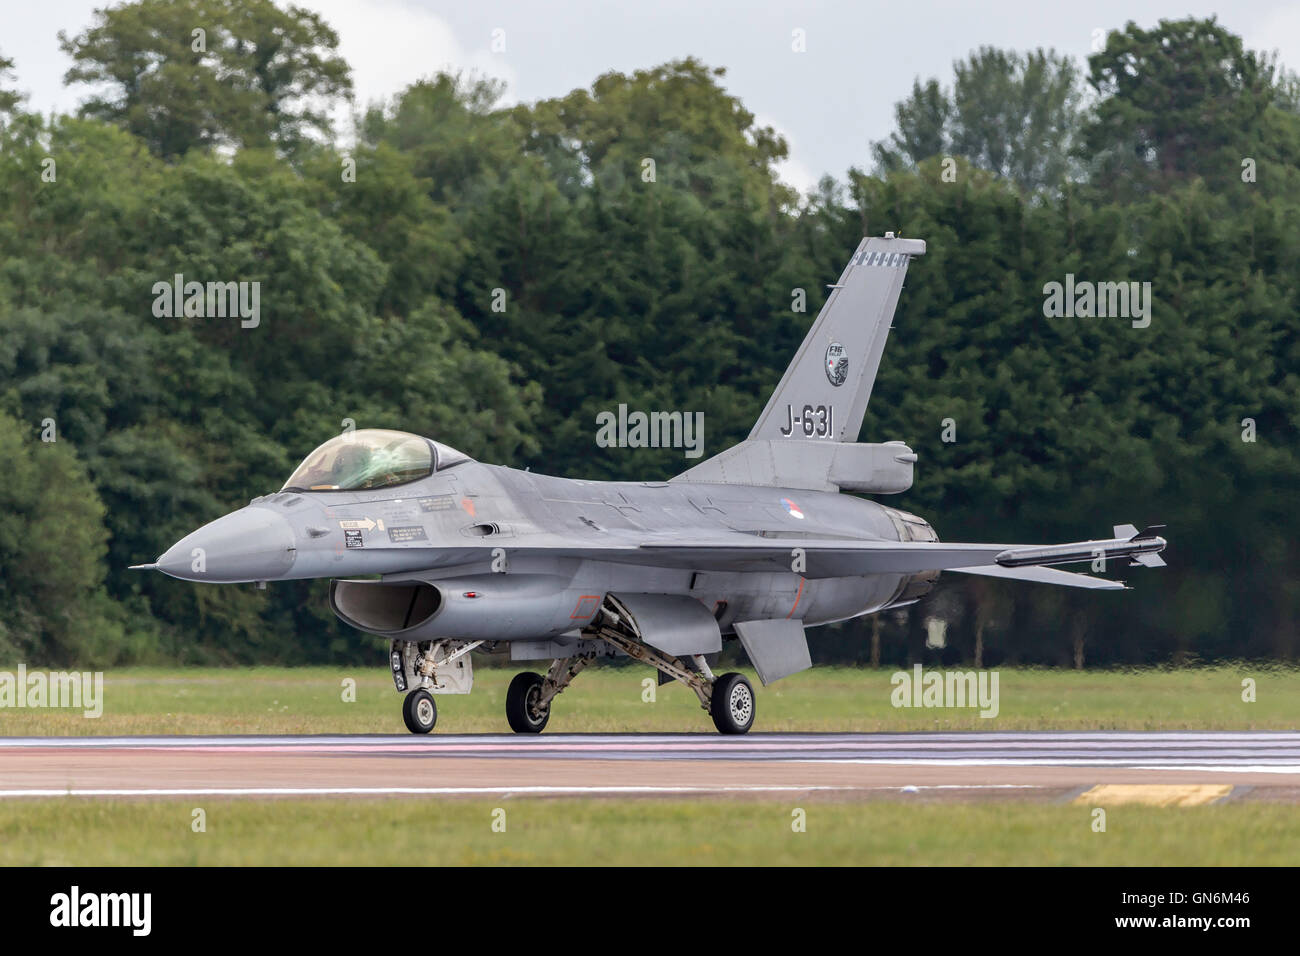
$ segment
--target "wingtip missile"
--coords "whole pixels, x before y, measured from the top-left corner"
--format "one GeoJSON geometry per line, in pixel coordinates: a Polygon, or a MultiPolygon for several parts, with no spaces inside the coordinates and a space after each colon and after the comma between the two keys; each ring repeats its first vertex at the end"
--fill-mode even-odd
{"type": "Polygon", "coordinates": [[[1129,566],[1162,567],[1166,563],[1157,556],[1167,544],[1166,540],[1155,532],[1164,529],[1165,525],[1152,525],[1139,532],[1134,524],[1114,525],[1114,537],[1108,540],[1076,542],[1067,544],[1030,547],[1014,547],[1001,552],[995,558],[996,563],[1004,567],[1046,566],[1096,560],[1129,559],[1129,566]]]}

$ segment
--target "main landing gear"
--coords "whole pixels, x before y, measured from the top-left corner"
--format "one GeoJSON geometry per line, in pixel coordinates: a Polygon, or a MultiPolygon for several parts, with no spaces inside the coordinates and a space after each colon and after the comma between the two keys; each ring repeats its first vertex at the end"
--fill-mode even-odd
{"type": "MultiPolygon", "coordinates": [[[[702,654],[680,659],[650,646],[628,634],[617,613],[606,607],[601,609],[600,623],[582,634],[587,640],[601,640],[637,660],[650,665],[669,677],[685,684],[695,691],[703,709],[710,714],[717,730],[724,734],[744,734],[753,726],[756,708],[753,687],[744,675],[732,672],[715,678],[702,654]]],[[[546,676],[534,673],[521,673],[514,678],[507,691],[506,710],[508,722],[515,733],[540,733],[549,721],[551,703],[581,671],[596,659],[596,652],[554,660],[546,676]]]]}
{"type": "MultiPolygon", "coordinates": [[[[600,657],[617,651],[655,668],[665,678],[675,679],[691,688],[720,733],[732,735],[748,733],[755,719],[756,702],[753,687],[742,674],[732,672],[715,677],[702,654],[673,656],[646,643],[636,636],[617,610],[602,606],[597,622],[585,629],[571,656],[554,660],[545,674],[528,672],[515,675],[506,693],[506,716],[512,731],[522,734],[541,734],[549,721],[552,703],[580,673],[600,657]]],[[[434,693],[468,693],[473,684],[469,653],[484,641],[446,641],[393,642],[389,653],[395,687],[405,695],[402,711],[404,724],[413,734],[429,734],[437,724],[437,707],[434,693]]]]}
{"type": "Polygon", "coordinates": [[[544,681],[542,675],[526,671],[515,676],[507,690],[506,707],[506,716],[511,729],[517,733],[541,733],[550,717],[550,707],[541,703],[544,681]]]}
{"type": "Polygon", "coordinates": [[[725,734],[744,734],[751,728],[755,717],[755,702],[752,684],[740,673],[728,673],[714,681],[709,710],[718,731],[725,734]]]}
{"type": "Polygon", "coordinates": [[[551,702],[567,687],[574,677],[594,661],[597,655],[593,652],[555,660],[545,676],[529,672],[519,674],[512,681],[507,691],[506,714],[511,729],[517,733],[541,733],[549,719],[551,702]]]}

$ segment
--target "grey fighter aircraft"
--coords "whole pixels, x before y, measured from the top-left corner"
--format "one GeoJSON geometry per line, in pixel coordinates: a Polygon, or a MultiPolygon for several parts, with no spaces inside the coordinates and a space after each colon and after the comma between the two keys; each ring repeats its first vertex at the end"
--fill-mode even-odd
{"type": "Polygon", "coordinates": [[[942,570],[1085,588],[1124,588],[1118,581],[1058,570],[1054,565],[1101,560],[1160,567],[1165,540],[1152,528],[1116,525],[1112,538],[1057,545],[943,543],[925,519],[856,495],[894,495],[910,488],[916,456],[904,442],[856,443],[909,262],[926,251],[924,241],[887,235],[862,240],[747,439],[668,481],[598,482],[551,477],[479,462],[437,441],[399,431],[357,430],[331,439],[311,453],[282,488],[185,536],[148,568],[189,581],[224,583],[330,578],[330,607],[344,623],[389,640],[391,672],[410,731],[427,734],[437,722],[434,695],[470,692],[473,649],[504,651],[511,661],[550,660],[547,672],[518,674],[508,688],[505,716],[515,732],[538,733],[546,726],[554,700],[584,668],[603,656],[627,655],[690,687],[722,733],[745,733],[755,720],[755,692],[743,674],[713,675],[705,657],[738,638],[764,685],[811,666],[805,628],[911,604],[927,593],[942,570]]]}

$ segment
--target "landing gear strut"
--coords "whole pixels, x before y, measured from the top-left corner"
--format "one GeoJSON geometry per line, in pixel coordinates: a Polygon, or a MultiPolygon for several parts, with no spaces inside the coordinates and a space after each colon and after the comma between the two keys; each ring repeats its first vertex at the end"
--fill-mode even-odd
{"type": "Polygon", "coordinates": [[[657,669],[661,674],[685,684],[695,692],[703,710],[709,713],[717,730],[724,734],[743,734],[749,731],[755,719],[755,697],[752,685],[741,673],[727,673],[715,678],[702,654],[675,656],[647,644],[623,607],[601,606],[598,619],[581,632],[582,640],[572,648],[578,653],[554,660],[545,676],[535,673],[520,673],[513,679],[507,692],[506,711],[510,728],[517,733],[540,733],[549,721],[551,703],[580,672],[601,656],[619,652],[657,669]]]}
{"type": "Polygon", "coordinates": [[[601,609],[602,620],[593,634],[637,660],[655,667],[661,672],[685,684],[695,691],[703,709],[710,714],[718,731],[725,734],[744,734],[752,727],[755,715],[755,702],[752,684],[740,673],[728,673],[715,678],[702,655],[696,654],[685,660],[662,652],[628,635],[618,614],[605,607],[601,609]]]}

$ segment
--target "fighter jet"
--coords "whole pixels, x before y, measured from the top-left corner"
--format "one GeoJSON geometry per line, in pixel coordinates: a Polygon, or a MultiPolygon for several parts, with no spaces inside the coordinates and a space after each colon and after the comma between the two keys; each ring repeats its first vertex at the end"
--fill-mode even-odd
{"type": "Polygon", "coordinates": [[[861,241],[747,439],[668,481],[603,482],[558,478],[480,462],[433,439],[398,431],[365,429],[339,434],[313,451],[279,490],[185,536],[147,568],[194,582],[229,583],[328,578],[331,610],[346,624],[389,640],[391,672],[409,731],[428,734],[437,722],[435,695],[470,692],[473,650],[507,652],[511,661],[551,661],[545,673],[520,672],[508,687],[505,716],[514,732],[536,734],[546,726],[555,700],[584,669],[603,657],[626,655],[691,688],[720,733],[745,734],[756,718],[755,690],[742,673],[713,674],[706,658],[737,639],[764,685],[812,666],[805,628],[910,605],[928,593],[942,570],[1082,588],[1123,589],[1119,581],[1060,570],[1053,566],[1084,561],[1162,566],[1160,527],[1115,526],[1112,538],[1054,545],[941,542],[930,524],[916,515],[859,496],[904,493],[912,484],[916,455],[904,442],[858,443],[858,437],[909,262],[926,251],[925,241],[888,234],[861,241]]]}

